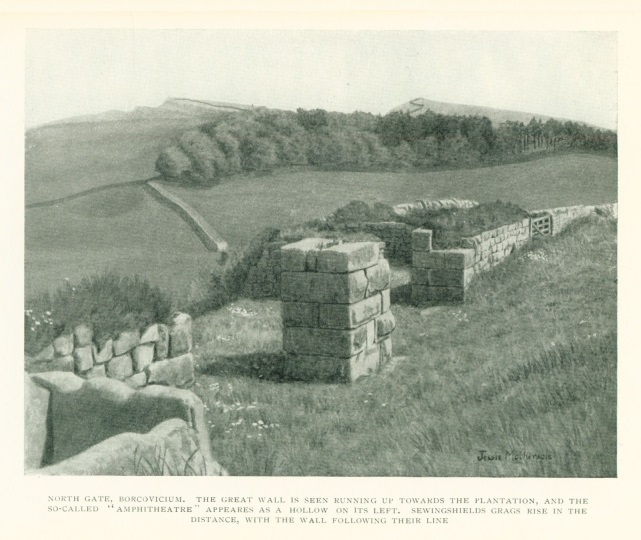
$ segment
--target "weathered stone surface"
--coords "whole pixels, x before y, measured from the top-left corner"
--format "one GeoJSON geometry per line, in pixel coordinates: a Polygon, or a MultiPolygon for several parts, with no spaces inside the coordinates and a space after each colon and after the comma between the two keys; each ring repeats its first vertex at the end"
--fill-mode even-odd
{"type": "Polygon", "coordinates": [[[436,286],[457,286],[464,287],[464,270],[444,269],[441,270],[437,269],[429,270],[429,285],[436,286]]]}
{"type": "Polygon", "coordinates": [[[127,378],[133,375],[133,360],[131,354],[127,353],[126,354],[115,356],[106,364],[107,374],[108,377],[122,381],[127,378]]]}
{"type": "Polygon", "coordinates": [[[375,345],[349,358],[341,358],[332,356],[302,355],[291,354],[287,356],[286,374],[289,379],[310,382],[322,382],[333,383],[340,382],[347,383],[356,381],[361,378],[378,372],[380,367],[380,351],[379,346],[375,345]]]}
{"type": "Polygon", "coordinates": [[[392,312],[388,310],[388,312],[382,315],[376,319],[377,339],[388,335],[392,333],[395,328],[396,324],[396,320],[392,312]]]}
{"type": "MultiPolygon", "coordinates": [[[[370,320],[381,313],[381,299],[378,294],[352,304],[320,304],[320,308],[318,320],[318,326],[322,328],[351,329],[355,328],[370,320]]],[[[315,325],[304,325],[307,326],[317,326],[315,325]]]]}
{"type": "Polygon", "coordinates": [[[54,351],[56,356],[64,356],[71,355],[73,351],[74,345],[74,340],[73,335],[63,335],[54,339],[53,344],[54,351]]]}
{"type": "Polygon", "coordinates": [[[113,356],[113,340],[109,339],[105,343],[99,352],[98,349],[95,345],[93,347],[94,351],[94,363],[99,364],[103,364],[109,361],[113,356]]]}
{"type": "Polygon", "coordinates": [[[48,362],[53,360],[55,353],[53,345],[49,343],[49,345],[39,352],[33,359],[36,362],[48,362]]]}
{"type": "Polygon", "coordinates": [[[123,381],[128,386],[133,389],[138,389],[143,387],[147,385],[148,378],[148,374],[144,371],[142,372],[136,373],[130,377],[129,377],[123,381]]]}
{"type": "Polygon", "coordinates": [[[309,355],[332,356],[348,358],[362,351],[375,340],[375,323],[372,321],[356,329],[350,330],[325,329],[319,328],[287,327],[283,329],[283,348],[286,352],[290,352],[302,355],[309,355]]]}
{"type": "Polygon", "coordinates": [[[364,299],[367,288],[368,281],[363,270],[357,272],[338,274],[333,274],[306,272],[282,272],[281,277],[281,297],[282,301],[299,302],[338,303],[345,304],[352,303],[364,299]]]}
{"type": "Polygon", "coordinates": [[[146,368],[147,378],[147,384],[152,385],[152,384],[170,386],[174,386],[180,388],[184,388],[192,385],[195,379],[194,368],[193,355],[189,353],[181,356],[160,361],[154,362],[146,368]]]}
{"type": "Polygon", "coordinates": [[[80,375],[84,378],[87,379],[98,377],[106,377],[106,371],[105,364],[100,364],[92,366],[92,368],[85,372],[80,375]]]}
{"type": "Polygon", "coordinates": [[[381,312],[383,313],[388,312],[391,306],[390,289],[386,289],[381,292],[381,312]]]}
{"type": "Polygon", "coordinates": [[[74,372],[74,358],[71,354],[69,355],[56,357],[50,363],[50,370],[53,371],[74,372]]]}
{"type": "MultiPolygon", "coordinates": [[[[335,242],[330,240],[321,238],[308,238],[297,242],[289,244],[282,247],[280,256],[281,270],[286,271],[301,272],[306,270],[307,264],[307,254],[312,251],[317,251],[324,246],[335,242]]],[[[310,264],[313,262],[310,259],[310,264]]]]}
{"type": "Polygon", "coordinates": [[[349,381],[354,382],[362,378],[377,373],[380,369],[381,364],[380,359],[380,349],[378,345],[375,345],[349,359],[349,381]]]}
{"type": "Polygon", "coordinates": [[[393,357],[392,346],[392,339],[389,337],[384,339],[379,342],[380,358],[380,362],[381,366],[382,366],[392,361],[393,357]]]}
{"type": "Polygon", "coordinates": [[[390,269],[388,261],[385,259],[380,259],[376,265],[365,270],[368,281],[367,294],[369,296],[386,289],[390,288],[390,269]]]}
{"type": "MultiPolygon", "coordinates": [[[[52,393],[51,422],[54,443],[52,463],[57,463],[81,452],[115,435],[122,433],[146,433],[165,420],[177,418],[183,420],[193,430],[200,449],[206,461],[207,473],[211,474],[219,468],[212,458],[209,436],[205,421],[203,404],[193,392],[156,385],[149,386],[135,391],[122,382],[107,378],[96,378],[85,381],[71,373],[52,372],[33,376],[33,380],[39,385],[45,387],[52,393]],[[83,411],[83,421],[78,423],[78,411],[83,411]]],[[[98,461],[109,462],[110,453],[100,450],[98,461]]],[[[83,474],[82,469],[78,471],[59,474],[83,474]]],[[[134,452],[128,452],[130,464],[134,452]]]]}
{"type": "Polygon", "coordinates": [[[169,331],[170,335],[169,340],[169,356],[174,357],[191,352],[192,348],[192,319],[187,313],[177,313],[173,318],[169,331]]]}
{"type": "Polygon", "coordinates": [[[412,232],[412,249],[415,251],[432,251],[432,230],[424,229],[417,229],[412,232]]]}
{"type": "Polygon", "coordinates": [[[93,366],[94,362],[93,359],[93,355],[92,344],[86,346],[80,347],[76,347],[73,354],[75,363],[74,368],[76,373],[81,373],[90,370],[93,366]]]}
{"type": "Polygon", "coordinates": [[[140,340],[140,333],[136,330],[131,331],[126,331],[121,333],[116,340],[113,341],[113,352],[114,356],[120,356],[131,351],[139,344],[140,340]]]}
{"type": "Polygon", "coordinates": [[[78,347],[87,347],[92,345],[93,336],[93,332],[92,328],[85,324],[80,324],[74,328],[75,346],[78,347]]]}
{"type": "Polygon", "coordinates": [[[446,268],[445,252],[433,250],[434,251],[428,252],[414,251],[412,255],[412,266],[416,268],[420,268],[437,269],[446,268]]]}
{"type": "Polygon", "coordinates": [[[147,342],[139,345],[134,349],[132,354],[133,358],[133,367],[135,372],[138,373],[142,372],[145,368],[153,362],[155,345],[153,342],[147,342]]]}
{"type": "Polygon", "coordinates": [[[144,331],[140,339],[140,344],[150,343],[159,341],[160,337],[159,326],[158,324],[153,324],[148,328],[144,331]]]}
{"type": "Polygon", "coordinates": [[[282,302],[281,306],[282,312],[282,320],[284,326],[299,326],[314,327],[318,326],[319,320],[319,308],[320,304],[316,303],[282,302]]]}
{"type": "Polygon", "coordinates": [[[52,435],[47,428],[47,418],[49,406],[50,391],[36,384],[29,375],[24,373],[24,470],[39,468],[44,465],[49,457],[47,454],[51,452],[52,435]]]}
{"type": "Polygon", "coordinates": [[[157,324],[158,332],[158,336],[159,338],[155,346],[155,355],[154,360],[157,361],[166,359],[169,355],[169,327],[164,324],[157,324]]]}
{"type": "Polygon", "coordinates": [[[317,254],[316,261],[316,272],[339,273],[352,272],[370,267],[376,264],[379,259],[379,247],[377,242],[355,242],[349,243],[341,244],[324,249],[317,254]]]}
{"type": "Polygon", "coordinates": [[[445,251],[445,260],[447,268],[458,269],[462,270],[471,267],[474,263],[474,258],[475,254],[473,249],[454,249],[445,251]]]}

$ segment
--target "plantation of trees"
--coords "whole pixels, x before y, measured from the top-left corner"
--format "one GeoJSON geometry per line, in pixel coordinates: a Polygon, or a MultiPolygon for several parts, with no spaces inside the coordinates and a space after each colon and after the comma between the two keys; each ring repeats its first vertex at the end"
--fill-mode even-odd
{"type": "Polygon", "coordinates": [[[543,122],[534,118],[527,124],[520,122],[507,122],[495,127],[487,117],[444,115],[430,112],[416,116],[396,111],[383,116],[360,112],[348,114],[325,111],[321,109],[288,111],[259,108],[252,110],[229,114],[182,135],[176,145],[163,150],[156,163],[157,171],[165,177],[188,183],[211,185],[218,183],[224,177],[247,171],[268,171],[279,167],[306,165],[321,169],[383,170],[426,169],[437,167],[461,167],[510,162],[530,153],[563,149],[604,152],[617,155],[617,134],[571,121],[562,122],[552,119],[543,122]]]}

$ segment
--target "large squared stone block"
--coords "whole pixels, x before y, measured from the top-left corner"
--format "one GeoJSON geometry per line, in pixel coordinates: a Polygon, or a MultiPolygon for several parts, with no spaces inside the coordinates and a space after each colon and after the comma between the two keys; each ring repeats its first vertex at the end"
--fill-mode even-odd
{"type": "Polygon", "coordinates": [[[432,250],[432,230],[424,229],[417,229],[412,232],[411,238],[412,240],[412,249],[415,251],[428,251],[428,252],[432,250]]]}
{"type": "Polygon", "coordinates": [[[374,320],[353,330],[344,330],[319,328],[287,327],[283,329],[283,349],[288,352],[304,355],[332,356],[348,358],[362,351],[375,341],[375,329],[374,320]]]}
{"type": "Polygon", "coordinates": [[[446,268],[445,251],[432,251],[428,252],[418,251],[413,251],[412,256],[412,266],[416,268],[439,269],[446,268]]]}
{"type": "Polygon", "coordinates": [[[374,266],[379,261],[379,245],[375,242],[355,242],[336,245],[319,251],[316,256],[316,272],[337,273],[353,272],[374,266]]]}
{"type": "Polygon", "coordinates": [[[472,249],[453,249],[445,252],[445,260],[447,268],[458,269],[462,270],[468,268],[474,264],[475,251],[472,249]]]}
{"type": "Polygon", "coordinates": [[[290,354],[287,358],[286,374],[289,379],[300,380],[308,382],[325,382],[330,383],[341,382],[345,383],[354,382],[363,377],[378,373],[381,363],[380,359],[381,351],[378,344],[348,358],[340,358],[331,356],[301,355],[290,354]]]}
{"type": "Polygon", "coordinates": [[[281,277],[281,299],[286,302],[309,302],[349,304],[365,299],[368,282],[364,270],[354,272],[338,274],[329,274],[309,272],[282,272],[281,277]]]}
{"type": "Polygon", "coordinates": [[[320,309],[318,321],[318,326],[322,328],[326,328],[349,329],[358,327],[381,313],[382,305],[381,299],[379,295],[375,295],[358,302],[351,304],[320,304],[320,309]]]}
{"type": "Polygon", "coordinates": [[[381,291],[390,287],[390,267],[388,261],[385,259],[380,259],[376,265],[365,270],[366,276],[368,280],[367,295],[369,296],[381,291]]]}
{"type": "MultiPolygon", "coordinates": [[[[282,302],[281,306],[283,326],[293,326],[316,327],[319,325],[319,310],[320,304],[316,303],[288,302],[282,302]]],[[[345,309],[344,304],[341,308],[345,309]]]]}

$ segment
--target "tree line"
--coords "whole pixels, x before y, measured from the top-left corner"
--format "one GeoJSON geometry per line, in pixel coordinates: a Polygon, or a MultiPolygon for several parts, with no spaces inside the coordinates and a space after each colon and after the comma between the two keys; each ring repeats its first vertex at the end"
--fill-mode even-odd
{"type": "Polygon", "coordinates": [[[177,144],[162,151],[156,162],[157,171],[165,177],[196,184],[215,184],[223,177],[247,171],[265,171],[293,165],[308,165],[321,169],[385,170],[424,169],[443,166],[458,167],[507,162],[520,155],[540,151],[554,151],[565,148],[607,152],[616,155],[617,133],[569,121],[532,119],[529,123],[507,122],[494,127],[487,117],[436,114],[432,112],[414,116],[401,112],[393,112],[382,116],[363,112],[345,113],[329,112],[321,109],[289,111],[258,108],[247,112],[231,113],[183,134],[177,144]]]}

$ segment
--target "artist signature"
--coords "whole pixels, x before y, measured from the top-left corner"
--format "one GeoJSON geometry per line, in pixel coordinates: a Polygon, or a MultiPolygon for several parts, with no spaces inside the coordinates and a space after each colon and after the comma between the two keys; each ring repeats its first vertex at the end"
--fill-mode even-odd
{"type": "Polygon", "coordinates": [[[476,457],[477,461],[533,461],[552,460],[552,454],[547,452],[538,452],[523,450],[525,451],[506,451],[498,453],[492,453],[486,450],[479,450],[478,454],[476,457]]]}

